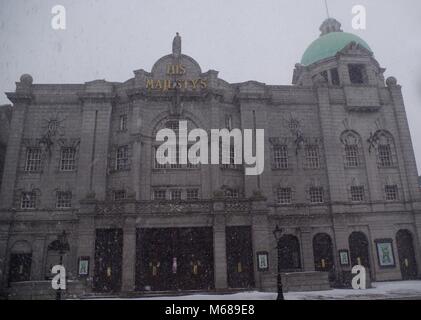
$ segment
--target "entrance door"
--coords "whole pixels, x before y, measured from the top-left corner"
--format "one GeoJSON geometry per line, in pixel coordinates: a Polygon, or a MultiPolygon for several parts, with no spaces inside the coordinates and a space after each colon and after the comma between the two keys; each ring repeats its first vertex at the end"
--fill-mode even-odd
{"type": "Polygon", "coordinates": [[[364,233],[360,232],[353,232],[349,238],[349,243],[351,262],[352,266],[358,265],[362,265],[366,268],[370,269],[369,250],[369,243],[364,233]]]}
{"type": "Polygon", "coordinates": [[[234,227],[226,227],[226,252],[227,258],[228,286],[231,288],[249,288],[254,287],[253,257],[252,242],[252,234],[250,226],[238,226],[234,227]]]}
{"type": "Polygon", "coordinates": [[[289,271],[291,272],[298,271],[301,269],[301,257],[300,244],[298,238],[293,235],[287,234],[282,236],[279,240],[278,247],[278,271],[289,271]]]}
{"type": "Polygon", "coordinates": [[[401,271],[403,280],[409,280],[417,278],[417,266],[415,258],[415,253],[413,245],[413,241],[411,233],[407,230],[399,230],[396,235],[396,238],[401,271]]]}
{"type": "Polygon", "coordinates": [[[328,234],[322,233],[318,233],[320,234],[315,235],[313,239],[313,249],[315,269],[316,271],[329,272],[329,277],[330,281],[334,281],[335,274],[334,273],[334,269],[333,246],[331,238],[328,234]]]}
{"type": "Polygon", "coordinates": [[[98,292],[116,292],[121,290],[122,266],[123,233],[121,229],[96,229],[95,254],[94,285],[94,290],[98,292]]]}
{"type": "Polygon", "coordinates": [[[159,228],[137,229],[137,243],[136,286],[139,291],[149,290],[156,291],[179,290],[207,290],[213,288],[213,235],[212,228],[205,227],[201,228],[159,228]]]}
{"type": "Polygon", "coordinates": [[[313,248],[315,267],[315,271],[331,271],[334,263],[333,258],[333,249],[331,237],[327,234],[321,234],[314,235],[313,242],[313,248]]]}
{"type": "Polygon", "coordinates": [[[13,282],[28,281],[30,280],[31,267],[32,255],[31,253],[18,253],[14,254],[11,254],[10,259],[9,282],[13,282]]]}

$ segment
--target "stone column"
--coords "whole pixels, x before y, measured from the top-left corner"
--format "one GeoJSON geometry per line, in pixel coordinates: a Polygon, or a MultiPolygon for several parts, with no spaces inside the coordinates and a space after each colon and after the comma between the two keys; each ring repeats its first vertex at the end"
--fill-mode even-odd
{"type": "MultiPolygon", "coordinates": [[[[253,254],[254,276],[255,282],[255,286],[261,290],[268,288],[264,288],[266,281],[262,278],[269,273],[264,271],[260,272],[258,271],[257,258],[257,252],[262,251],[270,253],[270,248],[271,240],[269,237],[273,235],[269,229],[269,225],[268,221],[266,203],[265,201],[253,201],[252,210],[252,232],[253,254]]],[[[269,258],[269,264],[273,263],[269,258]]]]}
{"type": "Polygon", "coordinates": [[[31,274],[31,279],[32,281],[37,280],[44,280],[44,258],[45,240],[45,236],[41,236],[37,236],[36,235],[32,245],[32,251],[31,274]]]}
{"type": "Polygon", "coordinates": [[[10,127],[10,132],[6,154],[4,168],[4,170],[0,195],[0,208],[11,208],[13,205],[13,200],[17,171],[17,167],[19,163],[21,144],[25,120],[26,116],[27,102],[22,101],[22,99],[18,99],[17,95],[13,95],[13,99],[9,93],[9,99],[15,102],[13,109],[12,117],[10,127]]]}
{"type": "Polygon", "coordinates": [[[301,231],[301,243],[302,251],[303,263],[303,267],[304,271],[313,271],[315,270],[314,261],[314,255],[313,251],[312,238],[311,229],[309,228],[302,228],[301,231]]]}
{"type": "Polygon", "coordinates": [[[134,194],[135,199],[140,200],[140,182],[141,176],[140,178],[141,166],[141,144],[140,137],[139,135],[133,143],[133,160],[131,165],[131,169],[133,173],[132,180],[132,186],[134,194]]]}
{"type": "Polygon", "coordinates": [[[89,257],[90,261],[89,266],[89,274],[86,285],[88,290],[92,288],[92,282],[94,274],[95,254],[95,237],[96,239],[94,217],[91,215],[94,209],[94,205],[91,205],[82,203],[81,211],[79,217],[78,231],[77,254],[77,260],[81,257],[89,257]]]}
{"type": "Polygon", "coordinates": [[[135,274],[136,252],[136,231],[135,218],[126,218],[123,230],[123,250],[122,273],[122,291],[127,292],[135,290],[135,274]]]}
{"type": "Polygon", "coordinates": [[[7,259],[7,236],[0,236],[0,296],[1,296],[6,286],[6,282],[7,278],[6,273],[7,267],[6,263],[7,259]]]}
{"type": "MultiPolygon", "coordinates": [[[[213,233],[214,231],[214,269],[215,285],[215,289],[226,289],[228,285],[227,284],[227,268],[226,245],[226,229],[225,215],[222,213],[217,213],[214,218],[213,233]]],[[[221,203],[217,203],[219,204],[224,205],[221,203]]]]}

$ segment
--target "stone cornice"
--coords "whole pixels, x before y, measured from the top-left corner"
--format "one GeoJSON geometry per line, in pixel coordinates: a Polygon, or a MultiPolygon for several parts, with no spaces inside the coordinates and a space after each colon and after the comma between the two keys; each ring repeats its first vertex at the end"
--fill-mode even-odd
{"type": "Polygon", "coordinates": [[[8,98],[12,103],[17,104],[21,103],[22,104],[29,104],[33,101],[34,97],[33,97],[32,93],[26,92],[7,92],[6,94],[8,98]]]}
{"type": "Polygon", "coordinates": [[[113,103],[116,101],[117,97],[115,93],[105,92],[82,92],[84,93],[79,93],[78,96],[81,102],[84,103],[113,103]]]}

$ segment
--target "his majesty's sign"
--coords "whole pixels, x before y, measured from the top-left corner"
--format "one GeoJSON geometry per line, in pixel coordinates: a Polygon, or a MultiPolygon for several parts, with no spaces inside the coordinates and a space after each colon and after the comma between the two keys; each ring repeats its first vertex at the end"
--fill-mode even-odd
{"type": "Polygon", "coordinates": [[[186,76],[186,67],[182,64],[168,64],[166,70],[166,75],[170,78],[164,79],[157,79],[159,80],[151,79],[146,80],[146,88],[151,90],[152,89],[156,89],[166,91],[173,89],[192,90],[198,90],[207,88],[207,80],[199,78],[197,79],[177,79],[177,76],[186,76]]]}

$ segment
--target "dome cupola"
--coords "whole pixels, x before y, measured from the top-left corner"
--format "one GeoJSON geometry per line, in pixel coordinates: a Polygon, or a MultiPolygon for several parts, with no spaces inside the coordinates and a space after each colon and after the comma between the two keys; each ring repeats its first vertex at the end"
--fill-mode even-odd
{"type": "Polygon", "coordinates": [[[360,45],[371,52],[372,51],[368,44],[361,38],[353,34],[341,31],[341,25],[335,18],[328,18],[323,23],[320,28],[321,33],[320,37],[310,44],[310,45],[306,50],[301,60],[301,65],[308,66],[322,60],[333,57],[340,51],[352,42],[360,45]]]}

